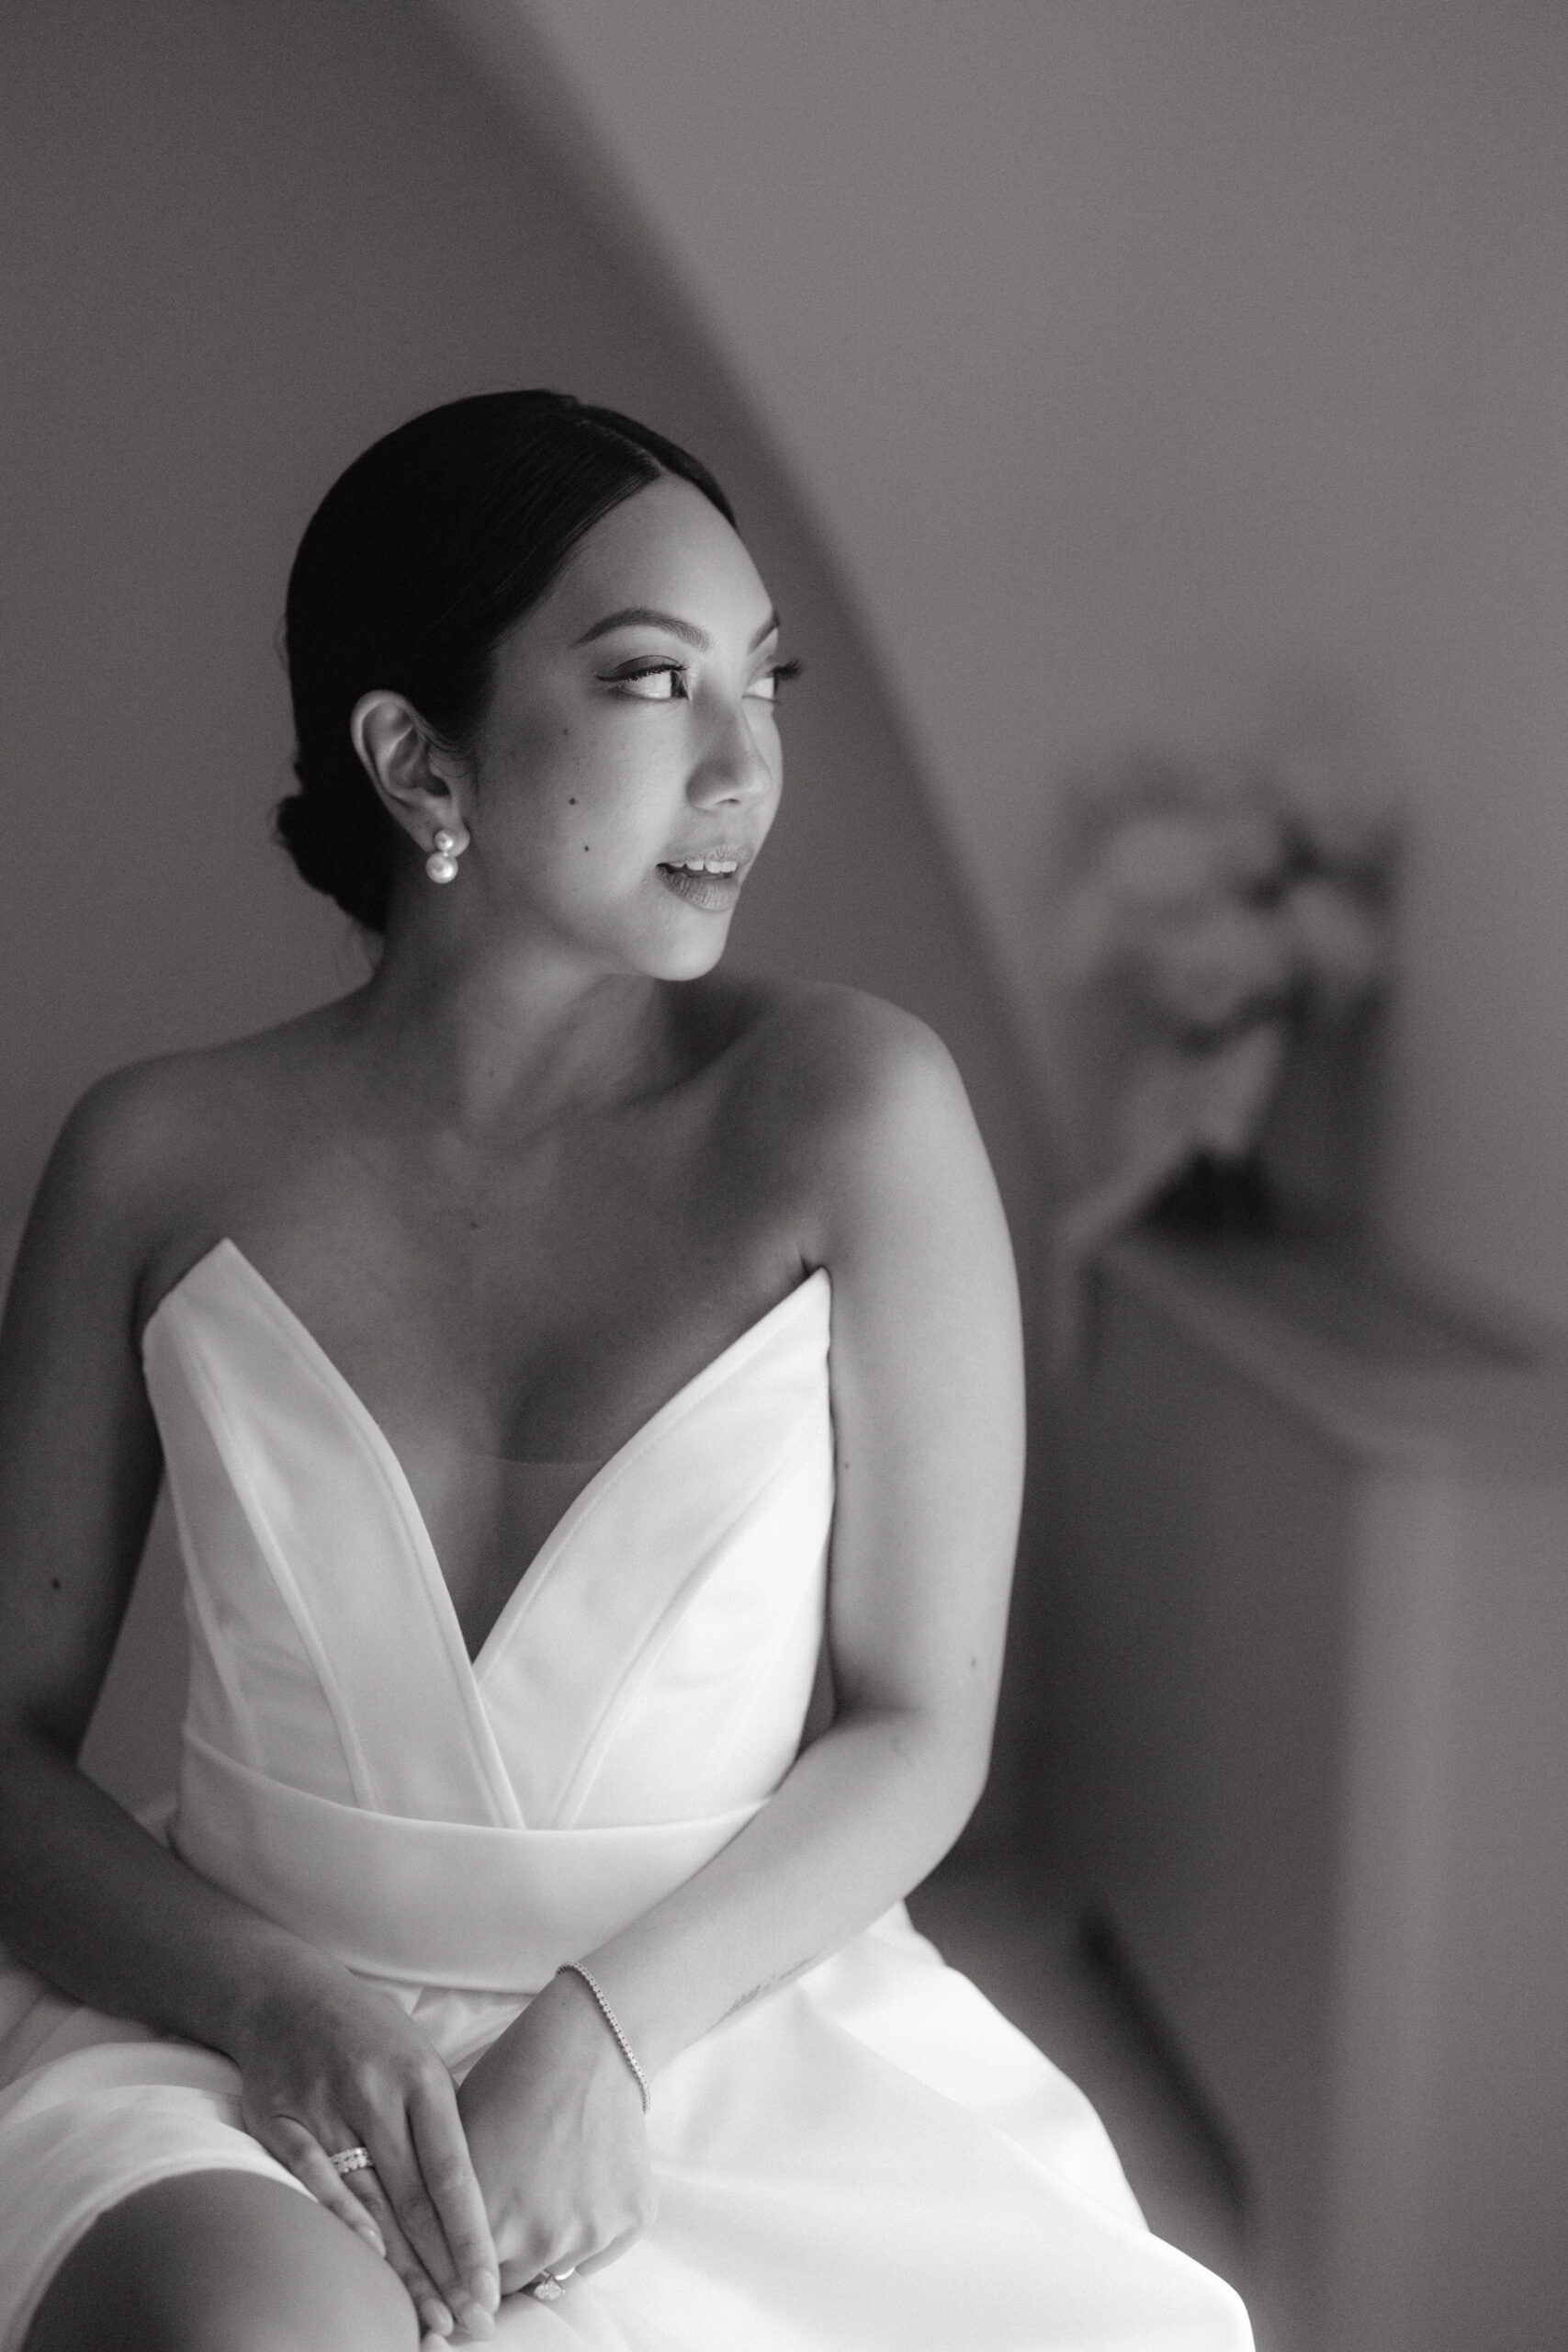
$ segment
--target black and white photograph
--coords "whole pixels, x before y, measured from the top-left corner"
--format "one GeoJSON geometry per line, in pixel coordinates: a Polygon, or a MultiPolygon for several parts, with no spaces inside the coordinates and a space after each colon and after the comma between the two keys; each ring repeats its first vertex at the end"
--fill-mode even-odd
{"type": "Polygon", "coordinates": [[[0,2352],[1553,2352],[1568,2317],[1568,7],[1529,0],[0,0],[0,2352]]]}

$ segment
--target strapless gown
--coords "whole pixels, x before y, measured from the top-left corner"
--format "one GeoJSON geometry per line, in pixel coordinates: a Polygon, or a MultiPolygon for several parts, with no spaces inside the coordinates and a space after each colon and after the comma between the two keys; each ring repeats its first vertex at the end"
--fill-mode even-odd
{"type": "MultiPolygon", "coordinates": [[[[764,1804],[796,1755],[821,1641],[834,1474],[828,1382],[830,1282],[817,1272],[694,1377],[593,1476],[533,1561],[472,1664],[408,1480],[369,1413],[301,1323],[231,1242],[221,1241],[178,1282],[148,1324],[143,1354],[186,1566],[192,1676],[178,1795],[165,1835],[189,1865],[393,1993],[459,2075],[564,1960],[587,1952],[703,1865],[764,1804]]],[[[917,1934],[899,1905],[836,1955],[710,2033],[659,2075],[649,2120],[660,2211],[633,2251],[551,2305],[510,2297],[497,2329],[502,2346],[592,2352],[1247,2352],[1249,2325],[1231,2289],[1147,2231],[1100,2123],[1082,2095],[917,1934]]],[[[231,2166],[297,2185],[241,2127],[235,2069],[220,2055],[65,2001],[15,1967],[0,1978],[0,2346],[14,2352],[58,2263],[98,2214],[134,2189],[183,2171],[231,2166]]]]}

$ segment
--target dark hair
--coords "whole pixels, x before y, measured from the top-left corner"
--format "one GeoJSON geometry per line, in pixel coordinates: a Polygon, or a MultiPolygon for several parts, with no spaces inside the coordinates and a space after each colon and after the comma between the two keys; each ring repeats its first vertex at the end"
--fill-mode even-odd
{"type": "Polygon", "coordinates": [[[362,926],[385,929],[398,832],[365,773],[349,737],[350,714],[363,694],[382,687],[404,694],[444,741],[459,746],[481,715],[491,685],[491,658],[499,640],[546,593],[578,540],[614,506],[664,475],[690,481],[733,525],[727,496],[701,463],[663,436],[620,414],[546,390],[480,394],[426,411],[374,444],[332,486],[307,526],[289,577],[283,636],[298,741],[293,764],[299,788],[277,805],[275,830],[305,881],[331,896],[362,926]]]}

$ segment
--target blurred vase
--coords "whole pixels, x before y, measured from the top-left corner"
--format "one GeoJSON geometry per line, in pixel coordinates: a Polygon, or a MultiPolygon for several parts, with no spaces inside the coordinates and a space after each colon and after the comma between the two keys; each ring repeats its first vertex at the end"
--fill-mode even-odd
{"type": "Polygon", "coordinates": [[[1168,1234],[1196,1238],[1233,1237],[1267,1238],[1279,1232],[1280,1221],[1280,1195],[1258,1148],[1254,1148],[1238,1157],[1224,1157],[1209,1151],[1198,1151],[1161,1190],[1145,1214],[1145,1222],[1168,1234]]]}

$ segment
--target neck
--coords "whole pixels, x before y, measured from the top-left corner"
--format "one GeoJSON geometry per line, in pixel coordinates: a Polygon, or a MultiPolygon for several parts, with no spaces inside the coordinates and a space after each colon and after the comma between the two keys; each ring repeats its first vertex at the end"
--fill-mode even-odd
{"type": "Polygon", "coordinates": [[[443,924],[392,922],[374,978],[353,1001],[360,1032],[382,1077],[442,1121],[473,1130],[521,1123],[532,1127],[574,1109],[601,1108],[648,1091],[671,1066],[671,1009],[665,984],[644,974],[609,972],[556,941],[526,933],[500,941],[483,932],[465,938],[443,924]]]}

